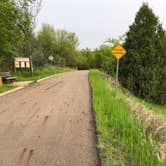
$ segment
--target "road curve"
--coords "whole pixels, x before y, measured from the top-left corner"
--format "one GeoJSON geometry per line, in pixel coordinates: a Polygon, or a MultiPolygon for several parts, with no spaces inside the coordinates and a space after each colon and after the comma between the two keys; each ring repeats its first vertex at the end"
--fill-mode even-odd
{"type": "Polygon", "coordinates": [[[75,71],[50,78],[13,93],[0,97],[0,166],[97,166],[98,164],[95,137],[95,132],[90,100],[90,89],[88,81],[88,71],[75,71]]]}

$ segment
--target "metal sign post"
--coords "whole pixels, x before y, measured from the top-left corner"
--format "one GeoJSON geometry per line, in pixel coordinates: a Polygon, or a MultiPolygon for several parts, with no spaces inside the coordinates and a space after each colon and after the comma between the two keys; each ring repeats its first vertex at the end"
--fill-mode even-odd
{"type": "Polygon", "coordinates": [[[122,47],[119,43],[112,51],[112,54],[116,57],[117,61],[116,73],[115,88],[115,97],[117,97],[118,82],[119,68],[119,61],[127,52],[123,47],[123,45],[122,47]]]}
{"type": "Polygon", "coordinates": [[[115,97],[117,97],[117,94],[118,82],[119,68],[119,59],[117,59],[117,65],[116,70],[116,74],[115,87],[115,97]]]}

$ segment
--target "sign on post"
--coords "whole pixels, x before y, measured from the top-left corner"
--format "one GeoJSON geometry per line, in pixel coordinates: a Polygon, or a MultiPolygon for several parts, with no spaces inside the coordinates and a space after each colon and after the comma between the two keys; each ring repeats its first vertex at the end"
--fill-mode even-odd
{"type": "Polygon", "coordinates": [[[22,68],[30,68],[28,69],[32,70],[32,65],[31,58],[20,57],[16,57],[14,60],[15,71],[17,70],[15,69],[22,68]]]}
{"type": "Polygon", "coordinates": [[[49,56],[48,58],[51,62],[52,60],[53,62],[54,58],[53,56],[49,56]]]}
{"type": "Polygon", "coordinates": [[[115,47],[112,51],[112,53],[115,57],[117,60],[116,74],[115,89],[115,98],[117,95],[118,81],[119,67],[119,61],[127,52],[123,47],[123,46],[119,44],[116,46],[115,47]]]}
{"type": "Polygon", "coordinates": [[[15,68],[30,68],[30,59],[28,58],[15,58],[14,60],[15,68]]]}
{"type": "Polygon", "coordinates": [[[112,53],[116,58],[117,59],[119,60],[121,58],[127,53],[125,49],[124,49],[122,45],[119,44],[116,46],[115,47],[112,51],[112,53]]]}

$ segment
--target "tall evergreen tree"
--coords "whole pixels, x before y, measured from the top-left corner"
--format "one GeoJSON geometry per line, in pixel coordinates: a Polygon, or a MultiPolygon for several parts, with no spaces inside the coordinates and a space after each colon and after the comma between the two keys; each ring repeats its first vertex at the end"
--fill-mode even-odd
{"type": "Polygon", "coordinates": [[[158,19],[153,12],[148,6],[145,2],[136,15],[135,21],[130,27],[128,34],[127,32],[126,40],[124,45],[127,50],[127,55],[121,60],[120,71],[120,79],[122,84],[131,91],[138,96],[142,97],[149,101],[152,101],[160,103],[166,103],[166,97],[164,100],[163,94],[166,93],[164,86],[162,86],[165,80],[165,75],[166,71],[163,70],[165,65],[166,65],[165,60],[166,56],[164,48],[162,41],[166,39],[165,31],[163,29],[158,19]]]}

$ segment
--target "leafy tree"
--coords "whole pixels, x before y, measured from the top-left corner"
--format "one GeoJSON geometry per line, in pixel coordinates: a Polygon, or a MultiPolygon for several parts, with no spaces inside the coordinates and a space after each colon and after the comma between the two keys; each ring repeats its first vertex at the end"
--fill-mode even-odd
{"type": "Polygon", "coordinates": [[[68,32],[64,30],[57,30],[56,33],[56,54],[58,54],[63,60],[64,58],[64,63],[69,66],[76,66],[77,56],[76,58],[77,52],[76,54],[79,44],[79,40],[75,33],[71,32],[68,32]]]}
{"type": "Polygon", "coordinates": [[[20,49],[24,47],[25,39],[27,32],[30,31],[31,27],[31,16],[29,12],[28,13],[29,5],[35,1],[27,0],[1,0],[0,3],[0,44],[1,42],[0,49],[0,68],[9,68],[11,63],[12,63],[12,57],[17,55],[18,54],[19,54],[20,49]]]}
{"type": "MultiPolygon", "coordinates": [[[[97,48],[94,50],[92,50],[88,48],[81,50],[81,53],[83,57],[84,61],[84,65],[81,64],[81,69],[86,69],[97,68],[101,69],[110,74],[114,75],[115,73],[115,62],[116,62],[114,57],[113,56],[111,52],[113,48],[113,46],[114,40],[110,40],[109,43],[109,45],[105,45],[107,44],[105,43],[98,48],[97,48]]],[[[115,41],[119,41],[118,39],[115,41]]]]}
{"type": "Polygon", "coordinates": [[[42,30],[38,33],[37,37],[38,47],[39,45],[38,49],[41,50],[42,53],[45,58],[45,62],[42,63],[48,63],[49,60],[48,59],[49,56],[55,56],[55,48],[56,42],[55,33],[56,33],[53,27],[52,27],[48,25],[43,25],[42,30]]]}
{"type": "Polygon", "coordinates": [[[52,56],[54,57],[54,61],[53,64],[58,64],[62,66],[66,65],[69,66],[77,66],[78,56],[77,58],[78,52],[77,48],[79,44],[79,42],[78,38],[75,33],[64,31],[66,30],[55,30],[52,26],[45,24],[44,24],[40,32],[38,33],[37,38],[38,46],[37,51],[38,52],[34,53],[34,59],[40,58],[39,57],[44,60],[43,63],[39,63],[43,65],[50,62],[49,61],[47,57],[52,56]],[[40,56],[39,54],[40,52],[40,56]]]}
{"type": "Polygon", "coordinates": [[[165,40],[165,32],[162,28],[161,24],[160,24],[158,19],[153,12],[145,2],[136,15],[135,22],[131,25],[125,41],[124,46],[127,50],[127,54],[120,62],[120,79],[122,84],[130,90],[137,95],[146,99],[146,100],[153,101],[160,103],[166,103],[166,97],[164,102],[161,95],[164,91],[158,87],[162,86],[163,88],[163,83],[165,79],[165,74],[166,70],[161,69],[161,66],[166,66],[165,59],[166,54],[164,53],[165,49],[163,46],[161,41],[165,40]]]}
{"type": "Polygon", "coordinates": [[[89,69],[89,64],[87,62],[87,57],[83,55],[85,54],[82,53],[82,51],[77,51],[77,67],[79,70],[88,69],[89,69]]]}
{"type": "Polygon", "coordinates": [[[84,59],[84,67],[85,69],[96,68],[96,54],[94,53],[95,52],[88,48],[85,49],[81,50],[81,53],[84,59]]]}
{"type": "Polygon", "coordinates": [[[102,61],[101,68],[109,74],[111,74],[113,76],[115,75],[116,63],[115,57],[112,55],[112,51],[113,47],[112,46],[102,45],[100,48],[101,51],[100,51],[103,56],[102,57],[102,61]]]}

